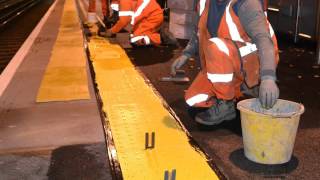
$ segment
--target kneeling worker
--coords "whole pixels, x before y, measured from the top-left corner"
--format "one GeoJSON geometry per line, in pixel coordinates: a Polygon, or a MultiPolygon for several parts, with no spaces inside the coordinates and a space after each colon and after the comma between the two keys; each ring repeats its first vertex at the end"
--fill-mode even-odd
{"type": "Polygon", "coordinates": [[[130,36],[130,42],[139,45],[148,45],[152,44],[155,45],[159,45],[161,42],[160,34],[158,32],[163,21],[163,11],[159,5],[155,0],[119,0],[119,19],[116,24],[111,27],[111,28],[106,30],[106,36],[109,37],[118,32],[129,24],[133,25],[132,26],[132,33],[130,36]]]}
{"type": "MultiPolygon", "coordinates": [[[[252,88],[260,84],[259,91],[259,98],[261,103],[264,108],[272,108],[279,96],[279,90],[276,84],[276,67],[279,59],[278,52],[277,41],[272,28],[266,17],[259,1],[255,0],[200,0],[198,11],[199,9],[200,19],[198,25],[199,49],[199,53],[201,64],[201,70],[187,91],[185,97],[187,104],[191,107],[196,107],[202,109],[196,116],[195,120],[199,123],[206,125],[214,125],[226,120],[231,120],[236,117],[235,100],[243,95],[239,89],[244,83],[247,87],[252,88]]],[[[178,65],[173,64],[173,69],[178,65]]]]}

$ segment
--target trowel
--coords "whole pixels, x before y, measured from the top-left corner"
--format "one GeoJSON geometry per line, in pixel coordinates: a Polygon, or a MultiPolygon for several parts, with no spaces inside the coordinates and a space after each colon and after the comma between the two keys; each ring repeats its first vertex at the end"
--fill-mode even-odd
{"type": "Polygon", "coordinates": [[[190,81],[190,80],[186,75],[184,70],[178,70],[177,69],[176,74],[175,76],[162,77],[160,80],[160,81],[167,82],[180,82],[185,83],[190,81]]]}

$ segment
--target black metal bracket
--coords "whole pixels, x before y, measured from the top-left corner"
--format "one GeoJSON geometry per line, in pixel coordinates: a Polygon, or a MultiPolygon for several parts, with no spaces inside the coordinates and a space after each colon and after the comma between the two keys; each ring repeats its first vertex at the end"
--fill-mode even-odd
{"type": "Polygon", "coordinates": [[[171,174],[167,169],[164,173],[164,180],[176,180],[176,169],[173,169],[171,172],[171,174]]]}
{"type": "Polygon", "coordinates": [[[145,149],[153,149],[155,146],[155,134],[153,131],[151,134],[151,144],[150,146],[149,139],[149,133],[145,133],[145,149]]]}

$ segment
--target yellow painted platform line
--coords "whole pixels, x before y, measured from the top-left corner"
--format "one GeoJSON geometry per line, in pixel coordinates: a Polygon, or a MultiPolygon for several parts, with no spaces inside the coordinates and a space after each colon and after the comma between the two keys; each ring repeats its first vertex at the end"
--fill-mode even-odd
{"type": "Polygon", "coordinates": [[[85,99],[90,99],[88,87],[88,83],[86,67],[86,55],[83,46],[83,37],[78,16],[77,14],[74,0],[65,0],[64,9],[62,17],[57,39],[51,53],[51,57],[42,81],[40,87],[37,98],[37,102],[58,101],[85,99]]]}
{"type": "Polygon", "coordinates": [[[195,149],[189,142],[189,138],[179,124],[163,105],[161,101],[149,85],[147,85],[144,79],[135,68],[124,51],[120,46],[110,43],[104,38],[95,37],[90,39],[89,48],[99,92],[103,102],[103,110],[107,115],[106,121],[109,121],[117,153],[124,179],[145,180],[159,180],[164,179],[164,171],[169,171],[176,170],[176,178],[182,180],[213,180],[218,178],[207,162],[205,155],[195,149]],[[145,132],[155,132],[155,148],[151,149],[145,150],[145,132]]]}

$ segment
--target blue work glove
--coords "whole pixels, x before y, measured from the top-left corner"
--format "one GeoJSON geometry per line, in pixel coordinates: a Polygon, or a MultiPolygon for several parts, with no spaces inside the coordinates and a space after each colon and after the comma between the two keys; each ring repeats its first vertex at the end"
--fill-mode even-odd
{"type": "Polygon", "coordinates": [[[176,70],[180,69],[182,66],[186,64],[189,58],[189,57],[183,54],[181,55],[177,58],[175,60],[172,64],[171,67],[171,75],[174,76],[176,75],[176,70]]]}
{"type": "Polygon", "coordinates": [[[271,77],[262,77],[259,90],[259,99],[261,104],[263,108],[269,109],[273,107],[279,97],[279,89],[276,83],[275,82],[275,78],[271,77]]]}

